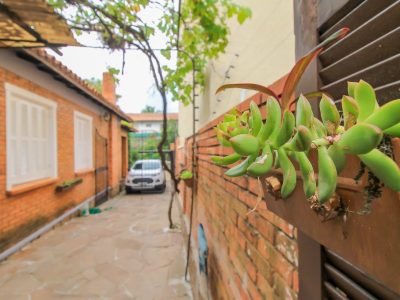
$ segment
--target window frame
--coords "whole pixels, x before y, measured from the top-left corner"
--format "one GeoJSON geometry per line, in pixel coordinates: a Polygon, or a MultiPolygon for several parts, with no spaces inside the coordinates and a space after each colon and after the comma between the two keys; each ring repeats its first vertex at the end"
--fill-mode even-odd
{"type": "Polygon", "coordinates": [[[94,168],[94,143],[93,138],[94,140],[93,123],[93,117],[83,113],[79,111],[74,111],[74,171],[75,173],[83,171],[90,170],[94,168]],[[77,130],[77,124],[76,120],[78,119],[82,119],[88,121],[89,123],[91,139],[90,146],[90,157],[89,162],[90,160],[90,166],[80,167],[77,166],[77,153],[79,153],[79,151],[77,151],[77,139],[76,141],[77,135],[76,136],[77,130]]]}
{"type": "Polygon", "coordinates": [[[5,132],[6,136],[6,189],[8,191],[15,187],[28,183],[36,182],[45,179],[53,179],[58,177],[58,151],[57,118],[57,102],[44,97],[25,89],[7,82],[5,83],[6,109],[6,128],[5,132]],[[51,130],[49,134],[49,147],[52,157],[48,162],[51,164],[49,176],[34,175],[29,178],[19,179],[12,179],[11,176],[12,158],[14,158],[11,154],[11,128],[12,124],[11,111],[12,102],[17,100],[28,102],[34,105],[42,106],[50,112],[49,121],[52,123],[49,125],[51,130]]]}

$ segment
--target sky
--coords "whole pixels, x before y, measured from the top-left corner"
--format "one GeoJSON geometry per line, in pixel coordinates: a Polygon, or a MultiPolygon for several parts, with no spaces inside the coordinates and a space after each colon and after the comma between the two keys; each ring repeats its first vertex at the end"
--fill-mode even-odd
{"type": "MultiPolygon", "coordinates": [[[[120,81],[117,87],[117,94],[121,95],[118,104],[122,110],[128,113],[139,112],[147,105],[155,106],[158,109],[162,109],[161,99],[154,87],[153,80],[146,57],[141,53],[137,51],[127,51],[124,72],[124,74],[118,76],[120,81]]],[[[102,73],[106,71],[108,66],[110,66],[118,69],[122,69],[122,52],[110,52],[109,50],[78,47],[66,47],[62,49],[63,56],[58,56],[50,51],[50,54],[55,56],[59,60],[79,76],[84,79],[95,78],[102,79],[102,73]]],[[[168,112],[178,112],[178,102],[169,101],[168,108],[168,112]]]]}

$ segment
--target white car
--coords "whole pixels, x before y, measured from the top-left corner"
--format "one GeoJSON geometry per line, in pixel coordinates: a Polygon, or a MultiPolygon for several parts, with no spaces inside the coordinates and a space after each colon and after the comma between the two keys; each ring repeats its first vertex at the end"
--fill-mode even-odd
{"type": "Polygon", "coordinates": [[[125,188],[127,193],[134,191],[154,189],[164,192],[166,187],[166,180],[163,168],[160,159],[155,159],[137,160],[130,170],[127,177],[125,181],[125,188]]]}

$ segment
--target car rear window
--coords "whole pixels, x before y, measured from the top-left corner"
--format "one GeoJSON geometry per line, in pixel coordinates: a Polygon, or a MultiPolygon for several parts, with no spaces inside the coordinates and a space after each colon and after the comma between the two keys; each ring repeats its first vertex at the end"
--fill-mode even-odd
{"type": "Polygon", "coordinates": [[[133,169],[138,170],[151,170],[158,169],[162,166],[161,165],[159,161],[142,161],[144,162],[139,162],[134,165],[133,169]]]}

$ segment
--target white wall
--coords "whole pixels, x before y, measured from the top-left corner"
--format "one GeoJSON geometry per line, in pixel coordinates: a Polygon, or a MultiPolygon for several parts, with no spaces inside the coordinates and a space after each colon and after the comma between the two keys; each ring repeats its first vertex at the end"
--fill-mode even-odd
{"type": "Polygon", "coordinates": [[[162,121],[135,121],[134,123],[134,127],[139,131],[148,131],[161,132],[162,125],[162,121]]]}
{"type": "MultiPolygon", "coordinates": [[[[267,85],[271,84],[289,72],[295,61],[295,44],[293,14],[293,2],[286,0],[270,0],[256,1],[236,0],[237,3],[250,7],[252,11],[252,18],[240,26],[234,19],[229,22],[231,33],[228,46],[226,52],[216,60],[209,63],[206,73],[207,79],[204,94],[197,98],[197,103],[200,108],[197,112],[197,117],[200,121],[196,123],[196,131],[204,125],[225,112],[230,108],[249,97],[253,93],[236,90],[228,90],[218,95],[215,95],[216,88],[225,83],[232,83],[249,82],[267,85]],[[225,77],[226,72],[230,78],[225,77]]],[[[186,137],[192,135],[192,105],[185,107],[180,103],[179,118],[179,137],[186,137]]]]}

